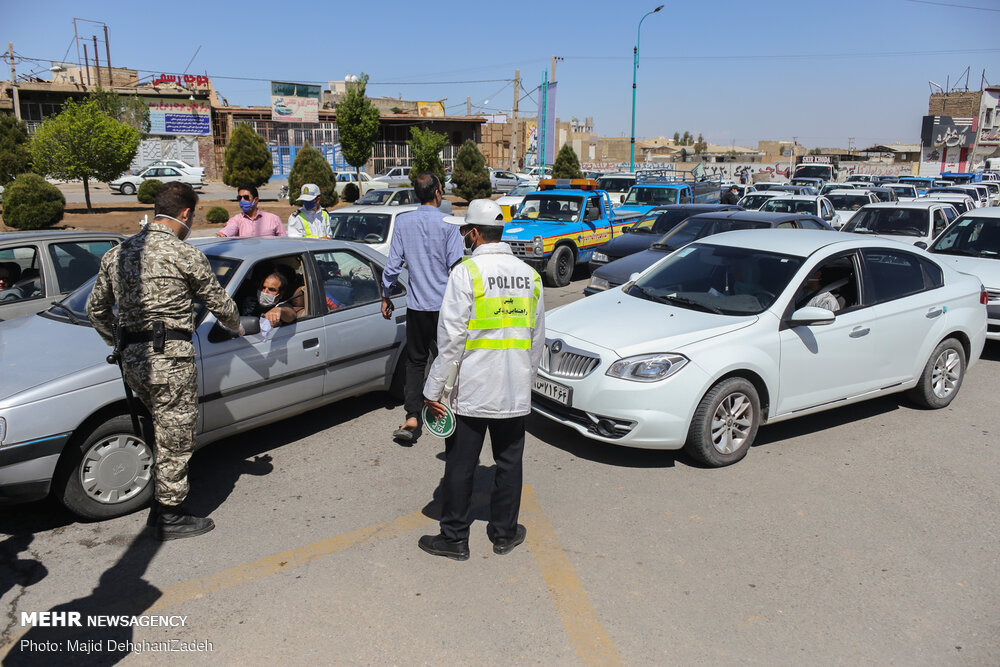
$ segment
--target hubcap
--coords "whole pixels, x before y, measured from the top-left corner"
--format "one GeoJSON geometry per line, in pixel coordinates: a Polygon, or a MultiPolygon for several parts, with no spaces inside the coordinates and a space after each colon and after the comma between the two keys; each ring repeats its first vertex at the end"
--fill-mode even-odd
{"type": "Polygon", "coordinates": [[[147,486],[151,479],[153,467],[153,456],[151,450],[143,440],[132,434],[120,433],[105,438],[94,444],[86,453],[80,467],[80,480],[83,488],[89,497],[103,504],[117,504],[133,498],[147,486]]]}
{"type": "Polygon", "coordinates": [[[745,443],[753,426],[753,418],[752,403],[745,394],[737,392],[725,397],[719,405],[712,418],[711,430],[713,446],[721,453],[730,454],[740,449],[745,443]]]}
{"type": "Polygon", "coordinates": [[[961,363],[959,354],[954,350],[949,349],[942,352],[935,361],[931,376],[931,385],[933,393],[939,398],[944,399],[954,392],[960,379],[961,363]]]}

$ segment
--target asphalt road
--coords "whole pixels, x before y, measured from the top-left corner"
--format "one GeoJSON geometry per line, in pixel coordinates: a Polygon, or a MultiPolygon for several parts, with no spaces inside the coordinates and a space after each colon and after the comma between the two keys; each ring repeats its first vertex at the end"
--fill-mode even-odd
{"type": "MultiPolygon", "coordinates": [[[[949,409],[925,412],[894,396],[764,428],[745,461],[724,469],[703,469],[679,453],[633,450],[594,443],[540,418],[530,418],[521,519],[528,529],[528,541],[508,556],[494,556],[484,532],[493,462],[486,449],[477,478],[471,560],[461,563],[425,555],[415,545],[420,534],[436,532],[435,491],[443,471],[443,441],[426,435],[410,448],[389,439],[403,412],[380,394],[352,399],[212,445],[193,456],[191,504],[216,519],[217,530],[200,538],[159,544],[143,531],[144,514],[100,523],[78,523],[50,502],[0,509],[0,614],[6,665],[25,664],[278,664],[470,664],[474,663],[744,665],[1000,665],[1000,421],[996,380],[1000,365],[1000,345],[990,344],[949,409]],[[170,615],[184,627],[92,628],[23,628],[19,612],[77,610],[87,615],[170,615]],[[167,647],[203,650],[167,653],[167,647]]],[[[549,308],[579,297],[584,281],[545,292],[549,308]]]]}
{"type": "MultiPolygon", "coordinates": [[[[89,187],[92,204],[136,203],[136,195],[124,195],[112,190],[105,183],[90,183],[89,187]]],[[[198,191],[201,199],[206,201],[227,199],[235,201],[236,192],[233,188],[220,182],[208,182],[198,191]]],[[[82,182],[73,182],[65,183],[59,182],[57,185],[66,198],[67,204],[80,204],[86,201],[82,182]]],[[[284,184],[284,181],[275,181],[259,188],[260,197],[264,200],[268,199],[276,200],[280,186],[284,184]]]]}

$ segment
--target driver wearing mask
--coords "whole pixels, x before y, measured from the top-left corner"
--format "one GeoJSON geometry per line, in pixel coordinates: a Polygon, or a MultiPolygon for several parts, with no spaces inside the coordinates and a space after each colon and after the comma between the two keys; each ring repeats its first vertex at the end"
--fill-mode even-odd
{"type": "Polygon", "coordinates": [[[244,300],[241,314],[266,318],[272,327],[288,324],[295,321],[302,309],[295,304],[303,300],[301,289],[288,299],[289,285],[287,278],[278,272],[273,272],[264,278],[257,293],[244,300]]]}
{"type": "Polygon", "coordinates": [[[287,236],[292,237],[317,238],[330,238],[331,234],[329,214],[320,205],[321,190],[317,185],[309,183],[302,186],[301,193],[298,200],[303,205],[289,216],[287,232],[287,236]]]}

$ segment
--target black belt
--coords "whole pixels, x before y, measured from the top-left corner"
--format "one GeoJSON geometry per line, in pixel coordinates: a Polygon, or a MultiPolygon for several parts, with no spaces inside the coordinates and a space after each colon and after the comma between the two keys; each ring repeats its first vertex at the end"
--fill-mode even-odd
{"type": "MultiPolygon", "coordinates": [[[[131,332],[133,331],[123,331],[123,345],[127,345],[143,343],[149,343],[154,341],[154,333],[151,331],[131,332]]],[[[177,340],[191,342],[192,338],[192,333],[178,330],[166,329],[164,337],[164,341],[177,340]]]]}

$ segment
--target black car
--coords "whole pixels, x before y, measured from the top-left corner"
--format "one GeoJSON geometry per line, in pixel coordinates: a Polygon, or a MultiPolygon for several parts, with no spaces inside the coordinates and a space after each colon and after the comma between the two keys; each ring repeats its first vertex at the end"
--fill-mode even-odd
{"type": "Polygon", "coordinates": [[[738,206],[714,204],[674,204],[653,208],[640,221],[625,229],[626,233],[613,239],[594,252],[588,266],[592,271],[612,261],[644,250],[680,223],[693,215],[711,212],[745,210],[738,206]]]}
{"type": "Polygon", "coordinates": [[[805,214],[735,210],[726,212],[705,213],[691,216],[660,238],[647,249],[621,258],[604,265],[593,272],[590,283],[584,290],[586,296],[616,287],[630,280],[633,274],[641,272],[664,257],[689,243],[710,235],[735,230],[777,228],[790,228],[834,231],[832,227],[819,217],[805,214]]]}

